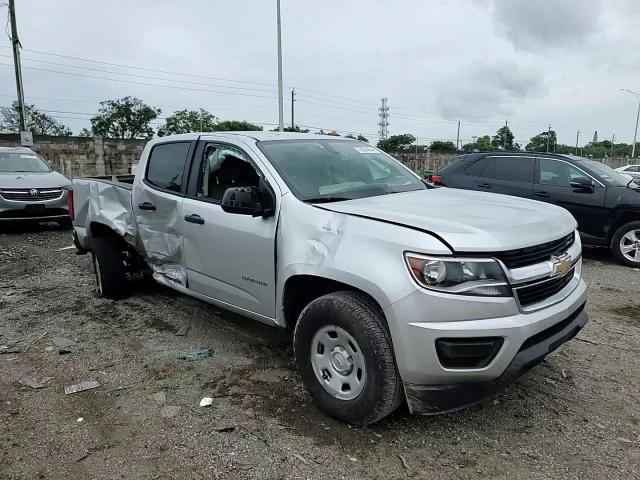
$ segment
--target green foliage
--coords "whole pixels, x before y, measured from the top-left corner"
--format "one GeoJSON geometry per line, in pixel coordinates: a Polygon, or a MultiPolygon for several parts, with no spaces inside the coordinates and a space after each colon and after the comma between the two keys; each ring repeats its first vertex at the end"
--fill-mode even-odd
{"type": "MultiPolygon", "coordinates": [[[[45,113],[38,110],[32,105],[25,106],[26,120],[26,128],[34,134],[32,135],[67,136],[72,135],[72,131],[65,125],[45,113]]],[[[19,133],[20,129],[18,107],[0,107],[0,132],[11,133],[19,133]]]]}
{"type": "Polygon", "coordinates": [[[262,131],[264,127],[257,125],[253,124],[246,121],[231,120],[229,121],[224,121],[220,122],[215,126],[214,131],[262,131]]]}
{"type": "Polygon", "coordinates": [[[206,132],[215,130],[218,120],[215,116],[204,109],[200,108],[199,110],[182,110],[174,112],[172,115],[166,118],[164,126],[159,128],[157,133],[159,137],[175,134],[194,132],[206,132]]]}
{"type": "MultiPolygon", "coordinates": [[[[284,132],[301,133],[307,133],[311,130],[307,129],[302,129],[298,126],[297,125],[292,127],[291,126],[287,127],[284,127],[283,130],[284,132]]],[[[279,127],[277,127],[271,130],[272,131],[279,131],[279,127]]]]}
{"type": "Polygon", "coordinates": [[[369,142],[368,138],[364,137],[364,136],[360,134],[357,136],[357,140],[365,142],[369,143],[367,142],[369,142]]]}
{"type": "Polygon", "coordinates": [[[430,150],[434,152],[456,152],[456,146],[450,141],[441,141],[437,140],[432,142],[430,146],[430,150]]]}
{"type": "Polygon", "coordinates": [[[378,142],[377,147],[385,151],[395,151],[405,149],[410,145],[416,141],[416,139],[413,135],[409,134],[403,134],[401,135],[397,135],[391,136],[387,139],[381,140],[378,142]]]}
{"type": "Polygon", "coordinates": [[[531,138],[529,143],[525,146],[526,151],[547,152],[547,140],[549,143],[549,152],[554,152],[556,148],[557,144],[557,136],[555,130],[549,131],[544,131],[537,135],[531,138]]]}
{"type": "Polygon", "coordinates": [[[156,119],[161,112],[161,109],[148,106],[141,100],[135,97],[126,96],[120,99],[112,100],[107,100],[100,103],[101,107],[98,114],[91,119],[91,128],[93,135],[101,136],[111,138],[131,139],[138,138],[150,138],[155,134],[150,122],[156,119]]]}
{"type": "Polygon", "coordinates": [[[496,150],[500,150],[511,151],[515,150],[515,146],[513,142],[514,136],[508,126],[504,126],[499,129],[493,137],[491,143],[492,148],[496,150]]]}
{"type": "Polygon", "coordinates": [[[492,140],[490,136],[488,135],[483,135],[485,136],[481,136],[476,139],[476,148],[480,151],[490,151],[492,148],[492,140]]]}

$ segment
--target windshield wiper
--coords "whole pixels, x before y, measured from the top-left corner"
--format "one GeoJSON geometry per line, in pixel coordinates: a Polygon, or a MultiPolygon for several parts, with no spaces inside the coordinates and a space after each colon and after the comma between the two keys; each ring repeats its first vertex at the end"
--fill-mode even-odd
{"type": "Polygon", "coordinates": [[[319,197],[304,199],[303,201],[306,203],[329,203],[333,202],[351,200],[350,198],[344,197],[333,196],[329,196],[327,197],[319,197]]]}

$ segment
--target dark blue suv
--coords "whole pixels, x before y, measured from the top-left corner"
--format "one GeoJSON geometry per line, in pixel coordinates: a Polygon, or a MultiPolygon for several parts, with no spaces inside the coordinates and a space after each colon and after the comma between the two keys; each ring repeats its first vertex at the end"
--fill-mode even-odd
{"type": "Polygon", "coordinates": [[[630,180],[601,162],[569,155],[547,154],[532,152],[482,152],[455,157],[450,165],[433,177],[433,183],[437,185],[524,197],[555,204],[568,210],[576,218],[583,243],[587,245],[608,247],[621,263],[628,266],[640,267],[640,190],[630,180]]]}

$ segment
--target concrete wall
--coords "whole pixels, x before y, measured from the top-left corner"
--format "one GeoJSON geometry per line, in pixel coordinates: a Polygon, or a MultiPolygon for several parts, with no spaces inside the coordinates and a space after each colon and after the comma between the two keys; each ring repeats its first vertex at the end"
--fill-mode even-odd
{"type": "MultiPolygon", "coordinates": [[[[124,174],[129,173],[132,163],[137,163],[147,140],[131,140],[107,139],[100,137],[67,137],[35,136],[33,149],[50,162],[55,169],[69,177],[75,177],[99,175],[124,174]]],[[[20,145],[19,135],[9,134],[0,134],[0,147],[14,147],[20,145]]]]}

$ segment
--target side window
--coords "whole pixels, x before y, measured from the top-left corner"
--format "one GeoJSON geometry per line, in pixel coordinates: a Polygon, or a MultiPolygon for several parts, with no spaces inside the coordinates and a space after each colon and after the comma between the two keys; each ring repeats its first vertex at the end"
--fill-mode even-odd
{"type": "Polygon", "coordinates": [[[190,143],[186,142],[159,144],[153,147],[148,162],[146,179],[154,186],[176,192],[180,192],[183,184],[183,174],[185,165],[190,147],[190,143]]]}
{"type": "Polygon", "coordinates": [[[581,171],[569,164],[564,162],[548,159],[541,158],[539,161],[539,170],[540,184],[545,185],[559,186],[568,187],[572,179],[585,176],[585,174],[581,171]]]}
{"type": "Polygon", "coordinates": [[[640,171],[640,168],[637,166],[631,166],[626,169],[626,171],[632,172],[636,172],[640,171]]]}
{"type": "Polygon", "coordinates": [[[485,160],[489,161],[482,174],[482,178],[528,183],[533,183],[533,171],[534,159],[531,157],[489,157],[485,160]]]}
{"type": "Polygon", "coordinates": [[[476,177],[482,177],[483,171],[487,163],[488,158],[482,158],[472,163],[465,168],[466,175],[476,177]]]}
{"type": "Polygon", "coordinates": [[[258,187],[260,176],[244,152],[232,146],[223,144],[210,143],[205,147],[200,174],[201,178],[197,196],[220,203],[226,189],[234,187],[258,187]]]}

